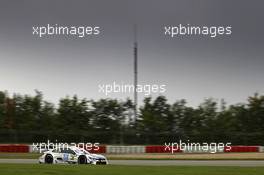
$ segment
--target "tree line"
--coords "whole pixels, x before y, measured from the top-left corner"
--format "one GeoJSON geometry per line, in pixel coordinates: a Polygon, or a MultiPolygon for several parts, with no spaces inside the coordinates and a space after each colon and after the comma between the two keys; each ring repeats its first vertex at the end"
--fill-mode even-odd
{"type": "Polygon", "coordinates": [[[137,118],[135,121],[133,111],[134,105],[131,99],[127,99],[123,101],[112,99],[105,99],[93,100],[81,99],[75,95],[72,97],[68,96],[60,99],[59,103],[55,105],[44,100],[42,92],[36,91],[35,95],[26,95],[14,94],[11,96],[6,92],[0,91],[0,143],[21,143],[44,142],[48,140],[62,142],[96,142],[108,144],[164,144],[164,142],[176,142],[180,140],[194,142],[230,142],[234,145],[264,145],[264,96],[257,94],[250,96],[246,102],[233,105],[227,105],[224,100],[218,102],[212,98],[205,99],[199,106],[195,107],[188,106],[186,100],[182,99],[170,104],[164,96],[159,96],[154,99],[150,97],[145,98],[143,103],[139,108],[137,118]]]}

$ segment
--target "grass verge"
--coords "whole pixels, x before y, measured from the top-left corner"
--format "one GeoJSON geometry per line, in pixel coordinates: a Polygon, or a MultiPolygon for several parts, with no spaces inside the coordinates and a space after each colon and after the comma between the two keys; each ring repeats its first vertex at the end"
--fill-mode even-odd
{"type": "Polygon", "coordinates": [[[121,166],[109,165],[105,166],[79,165],[60,165],[26,164],[0,164],[1,174],[15,175],[19,174],[20,175],[26,175],[30,174],[39,175],[46,175],[48,174],[57,175],[61,174],[66,175],[71,175],[75,174],[82,175],[86,174],[107,175],[117,175],[121,174],[132,175],[138,174],[136,175],[176,175],[174,174],[183,175],[262,175],[264,172],[264,167],[206,167],[202,166],[202,167],[197,166],[193,167],[187,166],[189,167],[181,166],[161,166],[163,167],[155,166],[121,166]]]}
{"type": "Polygon", "coordinates": [[[78,174],[79,175],[89,174],[98,175],[116,175],[120,174],[133,175],[137,174],[138,175],[172,175],[178,174],[181,175],[242,175],[262,175],[264,172],[264,167],[204,167],[194,166],[196,167],[174,166],[161,166],[163,167],[155,166],[157,167],[149,166],[123,166],[109,165],[105,166],[75,165],[50,165],[28,164],[0,164],[0,169],[1,175],[26,175],[30,174],[39,175],[45,175],[50,174],[55,175],[59,174],[68,175],[78,174]]]}

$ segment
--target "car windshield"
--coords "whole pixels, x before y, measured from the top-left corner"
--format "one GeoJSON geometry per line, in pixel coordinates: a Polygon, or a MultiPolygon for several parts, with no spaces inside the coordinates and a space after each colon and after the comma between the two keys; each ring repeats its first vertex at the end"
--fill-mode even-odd
{"type": "Polygon", "coordinates": [[[81,151],[85,154],[91,154],[89,152],[82,148],[82,149],[79,150],[81,151]]]}
{"type": "Polygon", "coordinates": [[[83,153],[80,149],[76,149],[75,152],[78,154],[82,154],[83,153]]]}
{"type": "Polygon", "coordinates": [[[75,148],[74,151],[78,154],[91,154],[89,152],[82,148],[75,148]]]}

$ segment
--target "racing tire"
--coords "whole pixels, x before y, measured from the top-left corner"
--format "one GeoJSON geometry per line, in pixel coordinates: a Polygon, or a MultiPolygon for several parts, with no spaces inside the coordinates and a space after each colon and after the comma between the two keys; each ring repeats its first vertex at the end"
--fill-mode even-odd
{"type": "Polygon", "coordinates": [[[78,157],[78,164],[87,164],[87,159],[85,155],[82,155],[78,157]]]}
{"type": "Polygon", "coordinates": [[[45,156],[45,163],[48,164],[52,164],[53,162],[53,156],[49,154],[45,156]]]}

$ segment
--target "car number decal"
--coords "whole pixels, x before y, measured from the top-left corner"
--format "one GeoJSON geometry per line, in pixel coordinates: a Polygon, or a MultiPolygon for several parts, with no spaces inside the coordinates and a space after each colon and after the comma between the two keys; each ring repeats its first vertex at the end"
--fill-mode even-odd
{"type": "Polygon", "coordinates": [[[63,155],[63,159],[64,161],[68,161],[69,154],[65,153],[63,155]]]}

